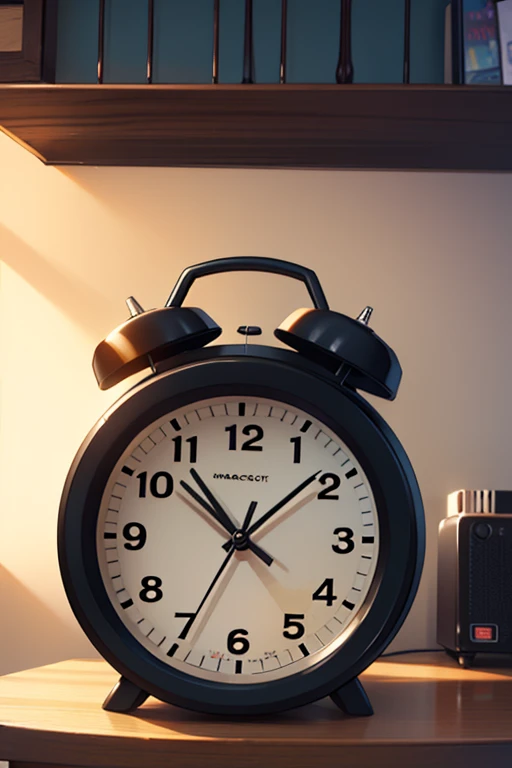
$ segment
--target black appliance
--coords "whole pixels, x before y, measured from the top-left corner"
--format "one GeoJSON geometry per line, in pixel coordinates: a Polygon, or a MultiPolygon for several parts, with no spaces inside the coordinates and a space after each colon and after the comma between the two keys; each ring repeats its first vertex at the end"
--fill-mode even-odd
{"type": "Polygon", "coordinates": [[[512,653],[512,491],[460,490],[448,495],[448,517],[440,522],[438,543],[437,642],[464,667],[471,666],[477,653],[512,653]]]}

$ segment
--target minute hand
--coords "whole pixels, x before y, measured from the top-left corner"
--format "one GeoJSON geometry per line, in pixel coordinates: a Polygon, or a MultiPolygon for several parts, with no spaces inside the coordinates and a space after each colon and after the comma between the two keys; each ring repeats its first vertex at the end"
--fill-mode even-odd
{"type": "Polygon", "coordinates": [[[203,492],[213,509],[218,520],[221,524],[229,533],[233,534],[236,530],[236,526],[227,514],[194,468],[189,470],[191,475],[203,492]]]}
{"type": "Polygon", "coordinates": [[[252,535],[256,531],[290,501],[317,478],[321,471],[321,469],[305,480],[285,497],[275,505],[252,525],[247,531],[248,535],[252,535]]]}

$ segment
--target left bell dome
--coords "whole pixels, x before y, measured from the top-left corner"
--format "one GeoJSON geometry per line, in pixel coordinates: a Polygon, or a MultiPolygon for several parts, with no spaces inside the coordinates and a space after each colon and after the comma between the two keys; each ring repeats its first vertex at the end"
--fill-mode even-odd
{"type": "Polygon", "coordinates": [[[185,351],[202,347],[214,340],[221,334],[222,330],[209,315],[199,308],[185,307],[166,307],[139,312],[112,331],[96,348],[93,358],[93,369],[100,389],[106,390],[130,376],[157,362],[185,351]]]}

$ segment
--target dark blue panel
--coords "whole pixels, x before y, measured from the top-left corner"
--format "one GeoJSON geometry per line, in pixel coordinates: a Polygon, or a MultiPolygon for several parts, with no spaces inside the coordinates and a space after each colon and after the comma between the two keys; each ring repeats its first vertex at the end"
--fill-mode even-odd
{"type": "Polygon", "coordinates": [[[340,21],[340,0],[289,0],[288,7],[288,82],[317,83],[334,83],[339,49],[340,21]]]}
{"type": "MultiPolygon", "coordinates": [[[[403,78],[404,28],[404,0],[353,0],[353,25],[352,44],[354,71],[354,83],[401,83],[403,78]]],[[[423,3],[430,0],[418,0],[423,3]]]]}
{"type": "Polygon", "coordinates": [[[255,0],[253,7],[253,19],[256,81],[263,83],[279,83],[281,32],[281,0],[255,0]]]}
{"type": "MultiPolygon", "coordinates": [[[[155,0],[154,55],[154,82],[189,83],[211,83],[212,71],[213,39],[213,0],[155,0]]],[[[226,1],[221,0],[221,6],[226,1]]]]}
{"type": "MultiPolygon", "coordinates": [[[[213,35],[213,0],[155,0],[154,57],[153,82],[211,83],[213,35]]],[[[339,50],[341,0],[288,0],[288,82],[334,82],[339,50]]],[[[381,83],[402,81],[404,0],[353,0],[353,28],[352,39],[355,82],[381,83]]],[[[104,82],[146,82],[147,0],[107,0],[104,82]]],[[[59,30],[57,60],[57,82],[96,82],[99,0],[59,0],[59,30]]],[[[411,82],[443,83],[444,53],[444,13],[448,0],[412,0],[411,82]]],[[[279,82],[281,0],[254,0],[254,37],[256,82],[279,82]]],[[[241,0],[221,0],[219,82],[238,83],[242,80],[245,1],[241,0]]],[[[481,4],[483,0],[464,0],[481,4]]]]}
{"type": "Polygon", "coordinates": [[[107,0],[106,5],[104,67],[104,82],[119,83],[146,83],[147,42],[148,24],[148,0],[107,0]]]}
{"type": "Polygon", "coordinates": [[[58,0],[58,38],[56,64],[56,81],[64,83],[80,83],[97,82],[98,28],[99,0],[58,0]]]}
{"type": "Polygon", "coordinates": [[[241,0],[220,0],[220,29],[219,52],[219,83],[241,83],[243,70],[243,51],[245,3],[241,0]]]}
{"type": "Polygon", "coordinates": [[[444,52],[445,8],[450,0],[412,0],[411,23],[411,83],[444,83],[444,52]]]}

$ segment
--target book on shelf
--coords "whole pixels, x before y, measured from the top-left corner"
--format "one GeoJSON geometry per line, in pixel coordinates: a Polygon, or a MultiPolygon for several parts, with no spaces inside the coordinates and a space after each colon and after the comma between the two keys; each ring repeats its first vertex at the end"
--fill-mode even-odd
{"type": "Polygon", "coordinates": [[[496,5],[495,0],[453,0],[446,8],[445,27],[445,82],[462,84],[497,85],[502,84],[502,79],[496,5]]]}
{"type": "Polygon", "coordinates": [[[503,84],[508,85],[512,85],[512,0],[501,0],[497,5],[498,28],[499,32],[500,49],[503,84]]]}

